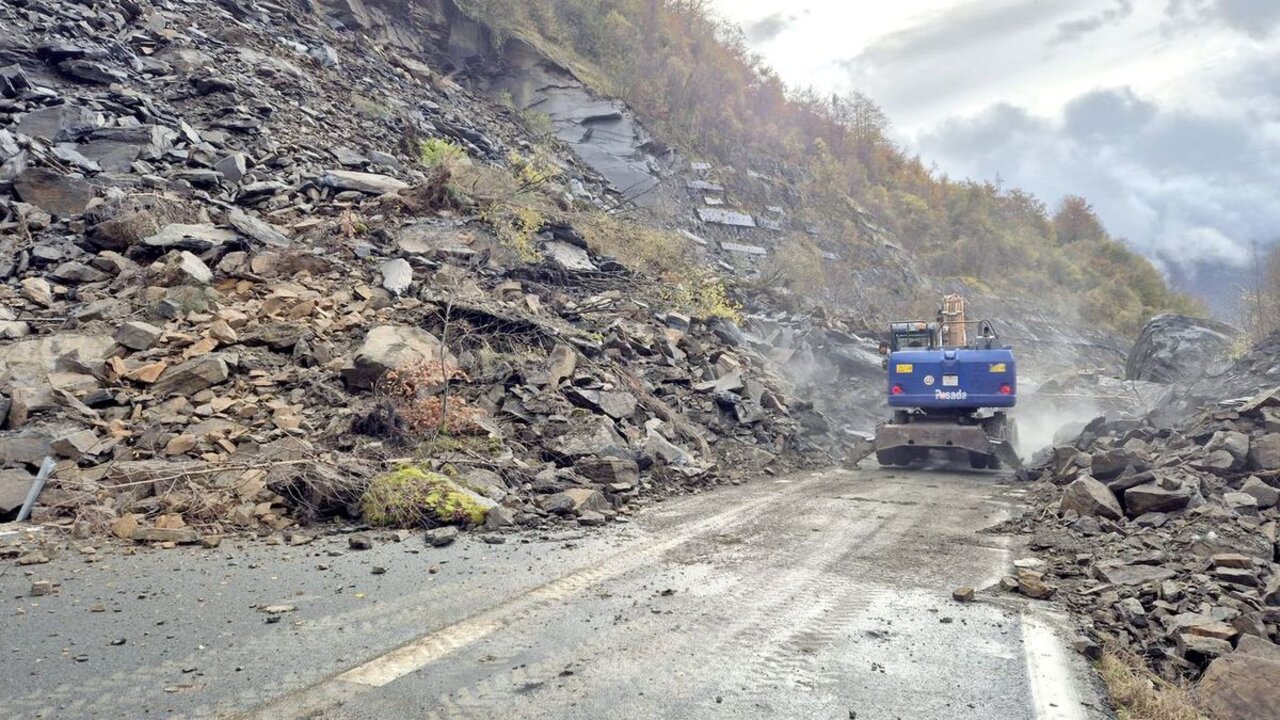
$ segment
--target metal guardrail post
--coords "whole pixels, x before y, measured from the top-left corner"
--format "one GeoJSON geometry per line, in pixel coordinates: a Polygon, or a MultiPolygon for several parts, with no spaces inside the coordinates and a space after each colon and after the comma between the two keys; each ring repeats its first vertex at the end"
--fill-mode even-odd
{"type": "Polygon", "coordinates": [[[38,474],[31,486],[16,518],[16,522],[23,522],[29,517],[34,505],[48,478],[55,466],[54,460],[50,457],[46,456],[43,461],[38,474]]]}

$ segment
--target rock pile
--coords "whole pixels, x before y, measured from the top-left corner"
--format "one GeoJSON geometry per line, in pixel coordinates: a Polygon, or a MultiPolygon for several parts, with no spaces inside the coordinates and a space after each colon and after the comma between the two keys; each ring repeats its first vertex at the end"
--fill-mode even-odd
{"type": "MultiPolygon", "coordinates": [[[[1041,551],[1047,561],[1043,579],[1081,616],[1096,639],[1119,644],[1146,658],[1157,672],[1168,678],[1201,677],[1219,693],[1258,692],[1256,679],[1243,685],[1234,667],[1255,662],[1241,657],[1247,652],[1280,653],[1280,554],[1277,538],[1280,508],[1280,393],[1280,388],[1229,406],[1214,406],[1178,429],[1158,429],[1145,420],[1094,421],[1074,443],[1047,451],[1031,474],[1043,481],[1037,488],[1038,508],[1020,522],[1033,550],[1041,551]]],[[[1271,687],[1280,686],[1280,664],[1267,673],[1271,687]]],[[[1224,714],[1228,718],[1256,716],[1224,714]]]]}
{"type": "MultiPolygon", "coordinates": [[[[418,139],[442,138],[502,172],[510,149],[529,146],[518,123],[431,72],[429,57],[408,57],[345,28],[273,3],[106,0],[91,7],[69,3],[6,3],[0,10],[0,450],[0,517],[11,516],[44,456],[58,461],[34,518],[139,539],[181,543],[237,527],[278,532],[322,512],[355,510],[365,486],[409,460],[485,504],[487,526],[568,521],[591,525],[616,517],[641,495],[685,489],[806,459],[828,424],[769,369],[773,350],[791,343],[774,324],[759,318],[746,334],[729,319],[695,319],[662,301],[660,290],[590,250],[569,225],[548,222],[528,230],[530,247],[515,252],[451,200],[440,175],[418,164],[418,139]],[[438,435],[413,427],[413,411],[384,386],[388,372],[447,365],[448,381],[413,398],[470,409],[466,431],[438,435]]],[[[565,156],[566,182],[602,187],[565,156]]]]}

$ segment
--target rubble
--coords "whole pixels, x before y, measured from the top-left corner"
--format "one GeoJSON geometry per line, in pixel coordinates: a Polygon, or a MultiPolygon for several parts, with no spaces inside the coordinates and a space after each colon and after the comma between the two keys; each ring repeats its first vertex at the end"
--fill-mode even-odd
{"type": "MultiPolygon", "coordinates": [[[[475,207],[447,198],[420,157],[420,140],[447,141],[487,172],[512,174],[513,148],[528,149],[528,132],[490,102],[459,87],[432,84],[441,59],[408,37],[356,36],[319,18],[303,23],[271,4],[231,23],[232,5],[102,1],[84,22],[68,22],[51,3],[0,5],[0,24],[16,37],[49,39],[10,47],[0,86],[0,410],[0,514],[8,515],[46,455],[58,461],[32,519],[145,543],[216,543],[233,531],[279,536],[299,524],[336,516],[358,517],[371,486],[412,466],[458,502],[426,516],[380,518],[415,528],[444,524],[493,529],[612,523],[643,502],[762,471],[829,462],[840,456],[843,429],[879,414],[873,409],[851,409],[857,420],[830,421],[787,376],[819,365],[811,385],[845,382],[840,392],[878,377],[874,343],[854,336],[846,321],[755,306],[731,318],[697,313],[668,299],[661,285],[583,242],[570,211],[529,229],[527,253],[513,251],[475,207]],[[388,389],[389,372],[437,365],[445,368],[445,385],[415,388],[412,403],[388,389]],[[428,423],[431,408],[466,410],[464,431],[428,423]],[[325,53],[292,53],[281,37],[325,53]]],[[[628,149],[620,158],[650,180],[611,194],[603,177],[555,145],[564,177],[551,183],[594,210],[620,207],[622,193],[641,198],[657,182],[628,149]]],[[[610,101],[592,101],[600,118],[563,106],[566,135],[580,136],[585,118],[642,131],[610,101]]]]}
{"type": "MultiPolygon", "coordinates": [[[[1269,419],[1280,406],[1280,392],[1265,391],[1248,400],[1213,404],[1175,427],[1158,427],[1146,418],[1092,421],[1075,440],[1044,452],[1027,475],[1039,481],[1033,488],[1033,508],[1025,519],[1012,522],[1047,564],[1043,579],[1058,587],[1057,597],[1076,612],[1090,638],[1101,646],[1114,645],[1146,658],[1158,674],[1170,680],[1199,679],[1197,693],[1207,709],[1226,717],[1260,717],[1251,708],[1266,707],[1270,689],[1245,678],[1243,670],[1263,676],[1276,671],[1251,655],[1250,647],[1280,654],[1280,546],[1278,542],[1280,478],[1256,449],[1269,447],[1280,438],[1269,419]]],[[[1026,588],[1021,570],[1015,587],[1026,588]]]]}

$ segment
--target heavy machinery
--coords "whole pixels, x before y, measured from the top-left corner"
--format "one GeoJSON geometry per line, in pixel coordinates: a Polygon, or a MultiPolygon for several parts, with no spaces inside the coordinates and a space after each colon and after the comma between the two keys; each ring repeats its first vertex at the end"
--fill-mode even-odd
{"type": "Polygon", "coordinates": [[[1016,451],[1016,423],[1004,411],[1015,406],[1017,395],[1016,362],[1010,346],[1001,346],[989,320],[970,321],[965,318],[963,297],[949,294],[945,299],[936,321],[891,322],[888,341],[879,347],[887,374],[888,403],[893,410],[893,418],[877,428],[873,447],[879,464],[905,466],[929,456],[932,451],[946,451],[952,454],[966,453],[971,468],[1021,467],[1016,451]]]}

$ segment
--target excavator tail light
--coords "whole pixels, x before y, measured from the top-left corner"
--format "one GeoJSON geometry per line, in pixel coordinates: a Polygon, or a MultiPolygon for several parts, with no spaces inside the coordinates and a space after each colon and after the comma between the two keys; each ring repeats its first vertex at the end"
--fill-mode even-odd
{"type": "Polygon", "coordinates": [[[896,395],[901,395],[905,392],[901,385],[894,385],[891,389],[891,394],[896,395]]]}
{"type": "Polygon", "coordinates": [[[1008,395],[1012,394],[1013,390],[1012,386],[1008,384],[1005,384],[1000,387],[1000,393],[1003,395],[1008,395]]]}

